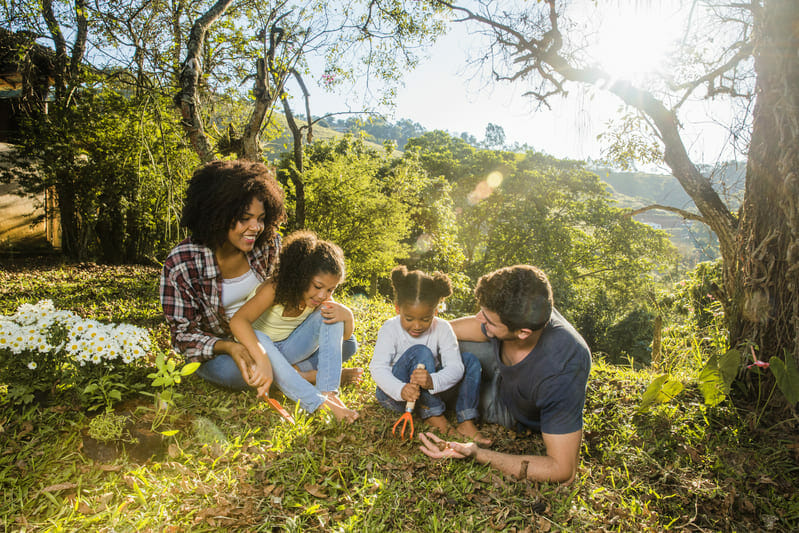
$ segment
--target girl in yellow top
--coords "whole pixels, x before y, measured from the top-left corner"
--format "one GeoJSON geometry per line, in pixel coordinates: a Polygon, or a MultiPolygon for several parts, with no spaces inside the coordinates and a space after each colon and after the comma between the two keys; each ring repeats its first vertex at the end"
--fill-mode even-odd
{"type": "MultiPolygon", "coordinates": [[[[273,380],[285,395],[310,413],[322,407],[328,408],[337,419],[352,422],[358,417],[358,413],[348,408],[337,395],[342,376],[343,343],[349,357],[354,353],[356,344],[353,336],[354,318],[350,309],[332,299],[333,293],[345,276],[344,254],[337,245],[320,239],[311,231],[299,231],[288,236],[283,243],[276,274],[261,285],[250,300],[237,311],[230,322],[231,332],[253,354],[266,355],[270,364],[252,370],[263,384],[257,388],[259,394],[267,394],[273,380]]],[[[350,381],[360,376],[361,369],[348,369],[350,381]]]]}

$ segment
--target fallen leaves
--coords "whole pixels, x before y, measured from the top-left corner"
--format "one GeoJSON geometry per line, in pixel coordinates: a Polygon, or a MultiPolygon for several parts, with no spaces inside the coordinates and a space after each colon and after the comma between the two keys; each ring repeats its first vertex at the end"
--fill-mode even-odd
{"type": "Polygon", "coordinates": [[[328,498],[328,494],[323,491],[319,485],[315,484],[305,484],[303,487],[308,493],[317,498],[324,499],[328,498]]]}
{"type": "Polygon", "coordinates": [[[40,493],[51,492],[74,489],[78,486],[76,483],[67,482],[51,485],[40,490],[40,493]]]}

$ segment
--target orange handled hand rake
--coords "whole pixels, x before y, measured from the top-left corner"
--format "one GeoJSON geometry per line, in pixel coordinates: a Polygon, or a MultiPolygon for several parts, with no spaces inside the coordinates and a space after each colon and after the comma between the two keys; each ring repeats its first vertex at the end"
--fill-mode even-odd
{"type": "MultiPolygon", "coordinates": [[[[399,424],[402,423],[402,427],[400,433],[400,438],[404,439],[405,430],[408,425],[410,426],[410,432],[407,440],[412,440],[414,429],[412,413],[415,407],[415,401],[407,401],[406,406],[405,413],[403,413],[393,426],[392,430],[392,434],[396,435],[396,431],[399,424]]],[[[416,369],[424,368],[423,364],[418,363],[416,369]]]]}

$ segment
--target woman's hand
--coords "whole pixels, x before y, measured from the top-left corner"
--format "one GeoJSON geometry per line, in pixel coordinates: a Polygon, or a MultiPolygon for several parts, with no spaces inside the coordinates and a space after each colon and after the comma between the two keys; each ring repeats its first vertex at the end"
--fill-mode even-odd
{"type": "Polygon", "coordinates": [[[245,381],[249,384],[252,379],[252,368],[255,364],[255,361],[245,346],[237,342],[221,340],[215,344],[214,349],[215,353],[226,353],[231,356],[239,369],[245,381]]]}
{"type": "Polygon", "coordinates": [[[268,396],[274,377],[272,366],[267,356],[264,353],[261,357],[256,357],[256,361],[252,368],[252,379],[248,383],[257,389],[257,396],[268,396]]]}
{"type": "Polygon", "coordinates": [[[410,401],[415,401],[419,398],[420,394],[420,390],[418,385],[413,384],[409,383],[404,385],[401,394],[402,399],[407,402],[410,401]]]}

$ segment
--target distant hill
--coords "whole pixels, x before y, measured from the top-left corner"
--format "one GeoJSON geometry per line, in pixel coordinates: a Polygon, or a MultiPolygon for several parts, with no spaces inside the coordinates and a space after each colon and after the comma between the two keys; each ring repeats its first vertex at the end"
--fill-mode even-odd
{"type": "MultiPolygon", "coordinates": [[[[634,209],[656,204],[674,207],[696,213],[696,206],[673,175],[654,174],[638,172],[619,172],[605,168],[593,168],[592,170],[605,182],[619,207],[634,209]]],[[[677,214],[661,210],[651,210],[635,216],[636,220],[666,231],[670,234],[672,241],[690,265],[700,261],[718,258],[718,241],[705,225],[694,221],[687,221],[677,214]]],[[[714,188],[733,211],[737,211],[742,201],[745,179],[745,162],[728,162],[712,167],[708,166],[700,167],[700,171],[711,180],[714,188]]]]}
{"type": "MultiPolygon", "coordinates": [[[[323,141],[342,137],[348,133],[357,134],[364,132],[366,144],[378,150],[383,150],[383,142],[390,140],[396,141],[399,151],[404,147],[405,141],[398,142],[402,139],[395,138],[399,129],[387,127],[384,121],[378,124],[372,122],[360,129],[354,127],[355,119],[350,119],[346,121],[324,120],[313,125],[313,141],[323,141]],[[394,132],[394,135],[377,137],[369,131],[380,131],[384,133],[394,132]]],[[[264,143],[265,152],[273,159],[284,152],[291,152],[293,140],[285,116],[281,113],[275,113],[273,118],[280,128],[280,133],[276,138],[264,143]]],[[[297,123],[304,126],[307,122],[297,117],[297,123]]]]}

